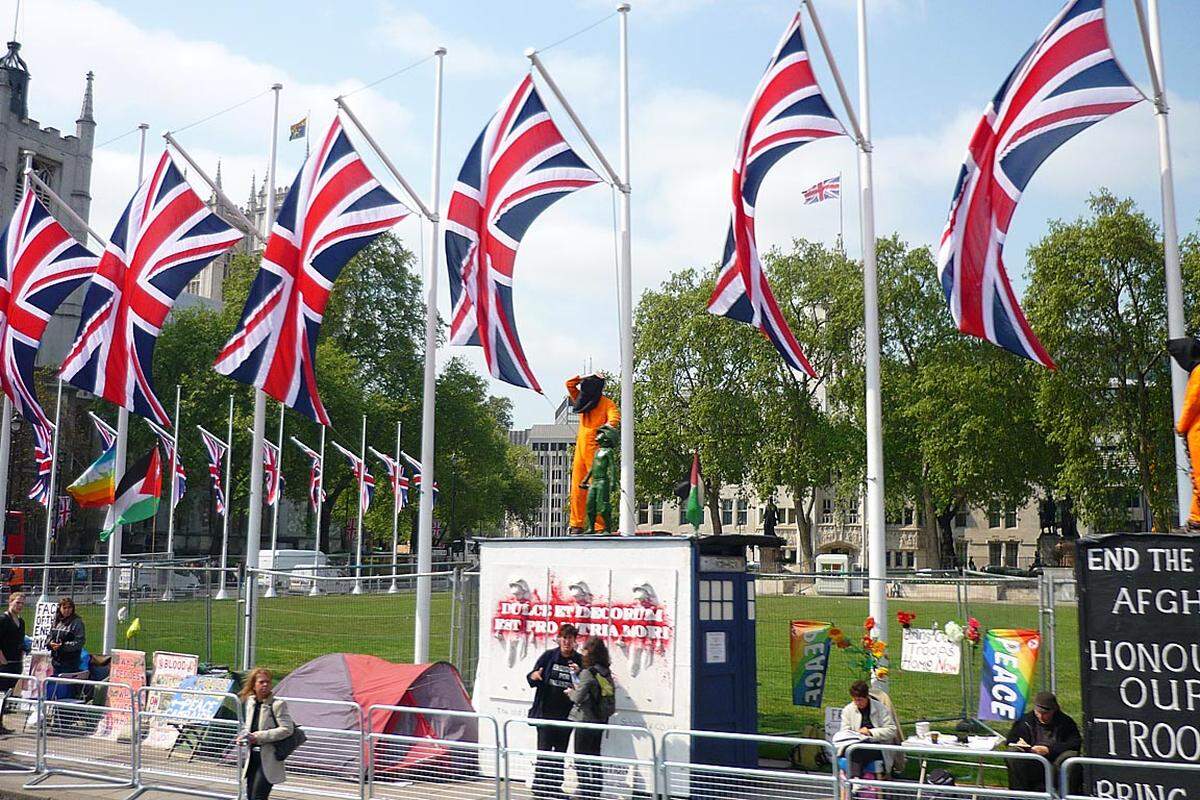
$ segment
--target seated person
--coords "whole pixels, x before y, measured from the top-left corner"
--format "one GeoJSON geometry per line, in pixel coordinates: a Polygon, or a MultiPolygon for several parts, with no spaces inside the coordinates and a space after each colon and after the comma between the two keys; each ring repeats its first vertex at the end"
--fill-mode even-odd
{"type": "MultiPolygon", "coordinates": [[[[851,685],[849,691],[852,701],[843,708],[841,719],[841,731],[854,731],[868,741],[889,744],[896,742],[898,734],[898,726],[894,715],[887,704],[870,694],[869,685],[860,679],[851,685]]],[[[896,756],[896,752],[869,748],[861,748],[851,751],[848,760],[848,777],[862,777],[864,767],[875,761],[882,761],[884,765],[883,776],[891,774],[896,756]]]]}
{"type": "MultiPolygon", "coordinates": [[[[1054,766],[1052,773],[1056,781],[1061,765],[1066,759],[1079,755],[1082,744],[1079,728],[1072,718],[1061,711],[1055,695],[1050,692],[1040,692],[1035,696],[1032,710],[1021,717],[1011,728],[1007,741],[1011,748],[1040,755],[1054,766]]],[[[1039,792],[1046,791],[1044,768],[1039,762],[1021,759],[1008,761],[1009,788],[1013,790],[1039,792]]]]}

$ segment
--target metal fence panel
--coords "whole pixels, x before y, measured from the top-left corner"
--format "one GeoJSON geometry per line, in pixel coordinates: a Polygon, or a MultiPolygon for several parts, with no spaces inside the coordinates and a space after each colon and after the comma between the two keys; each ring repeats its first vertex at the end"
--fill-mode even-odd
{"type": "Polygon", "coordinates": [[[758,798],[762,800],[826,800],[839,797],[839,785],[833,746],[827,741],[792,737],[751,735],[701,731],[669,731],[662,736],[660,754],[660,790],[665,798],[693,798],[697,800],[712,798],[758,798]],[[775,768],[748,768],[696,763],[689,758],[674,760],[671,753],[690,754],[694,742],[697,738],[729,746],[769,744],[791,748],[807,746],[819,748],[825,755],[828,770],[824,772],[807,772],[775,768]]]}
{"type": "Polygon", "coordinates": [[[245,750],[235,744],[242,726],[241,705],[236,695],[161,687],[145,687],[139,692],[137,768],[136,779],[140,794],[149,791],[183,791],[214,796],[227,796],[229,792],[213,791],[215,787],[228,787],[236,796],[241,785],[245,750]],[[175,701],[176,697],[215,703],[234,716],[230,718],[197,717],[186,711],[181,712],[175,701]]]}
{"type": "Polygon", "coordinates": [[[306,725],[301,726],[307,738],[287,760],[287,782],[281,789],[289,793],[322,797],[361,798],[365,795],[366,775],[366,747],[361,708],[354,702],[290,697],[279,697],[286,702],[294,719],[297,709],[320,706],[343,709],[356,720],[355,728],[347,730],[318,727],[306,725]]]}
{"type": "Polygon", "coordinates": [[[22,673],[15,677],[18,681],[11,690],[11,695],[3,700],[3,712],[0,716],[0,724],[8,728],[8,732],[0,740],[0,774],[28,774],[40,770],[39,712],[40,700],[43,693],[42,681],[40,677],[22,673]]]}
{"type": "Polygon", "coordinates": [[[659,795],[657,743],[649,730],[640,727],[566,722],[548,720],[508,719],[502,728],[503,746],[504,788],[506,800],[518,800],[565,795],[586,800],[653,797],[659,795]],[[572,752],[552,752],[547,749],[513,746],[514,730],[526,728],[516,736],[527,741],[529,732],[570,737],[572,752]],[[604,755],[581,754],[576,752],[580,733],[596,736],[604,755]]]}
{"type": "Polygon", "coordinates": [[[1200,764],[1156,761],[1141,761],[1077,756],[1066,760],[1060,767],[1061,800],[1109,800],[1116,798],[1124,800],[1152,800],[1159,798],[1174,800],[1188,796],[1186,790],[1163,789],[1157,786],[1133,783],[1118,785],[1110,779],[1097,780],[1088,785],[1087,766],[1102,766],[1161,772],[1180,778],[1187,778],[1193,784],[1200,780],[1200,764]]]}
{"type": "Polygon", "coordinates": [[[370,754],[367,795],[373,800],[453,800],[460,798],[492,798],[502,800],[501,778],[502,772],[499,725],[493,717],[465,712],[378,705],[368,708],[368,750],[370,754]]]}
{"type": "Polygon", "coordinates": [[[38,727],[41,752],[42,773],[27,783],[27,787],[36,785],[53,775],[67,775],[99,782],[54,785],[56,789],[77,789],[135,785],[135,726],[136,700],[132,687],[126,684],[54,677],[43,680],[44,696],[38,708],[38,727]],[[131,699],[131,711],[118,710],[86,702],[98,692],[108,693],[115,688],[127,692],[131,699]],[[101,735],[100,725],[107,715],[111,715],[104,728],[108,735],[101,735]]]}
{"type": "Polygon", "coordinates": [[[1040,756],[1029,753],[1009,751],[977,750],[965,747],[890,745],[873,742],[851,744],[842,754],[848,760],[856,752],[886,752],[901,753],[920,762],[920,777],[919,781],[887,780],[885,775],[872,778],[849,778],[843,771],[842,782],[852,797],[885,797],[889,800],[957,800],[961,798],[1004,798],[1011,800],[1055,800],[1054,779],[1050,763],[1040,756]],[[985,769],[1005,768],[1014,762],[1035,763],[1044,773],[1046,790],[1041,792],[1018,791],[1007,788],[1007,779],[1000,781],[1004,786],[986,784],[983,777],[985,769]],[[976,782],[951,785],[926,783],[929,763],[941,764],[961,772],[958,780],[965,781],[973,770],[976,782]]]}

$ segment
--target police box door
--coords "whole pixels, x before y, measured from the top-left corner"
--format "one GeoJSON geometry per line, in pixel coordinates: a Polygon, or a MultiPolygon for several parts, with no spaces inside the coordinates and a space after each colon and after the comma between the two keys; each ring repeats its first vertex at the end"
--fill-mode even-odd
{"type": "MultiPolygon", "coordinates": [[[[701,556],[696,593],[694,654],[693,729],[749,733],[757,732],[757,686],[754,619],[754,581],[744,572],[744,559],[718,556],[701,556]]],[[[693,740],[692,759],[697,762],[735,766],[756,766],[758,748],[752,743],[735,743],[698,738],[693,740]]]]}

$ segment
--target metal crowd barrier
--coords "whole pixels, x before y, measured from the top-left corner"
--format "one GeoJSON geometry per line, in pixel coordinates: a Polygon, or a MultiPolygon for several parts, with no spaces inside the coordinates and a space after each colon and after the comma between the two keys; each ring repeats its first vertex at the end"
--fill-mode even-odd
{"type": "Polygon", "coordinates": [[[4,758],[0,766],[0,775],[35,774],[41,769],[38,727],[38,718],[43,690],[41,677],[25,673],[10,676],[17,681],[3,699],[3,711],[0,715],[0,723],[10,731],[5,734],[6,755],[12,758],[4,758]]]}
{"type": "Polygon", "coordinates": [[[646,727],[545,720],[510,719],[505,721],[502,731],[502,761],[504,768],[504,800],[526,800],[563,794],[583,800],[654,797],[657,793],[658,744],[646,727]],[[530,735],[571,737],[572,753],[554,752],[527,746],[513,746],[513,731],[523,729],[516,737],[528,741],[530,735]],[[581,733],[597,735],[608,755],[582,755],[574,751],[581,733]]]}
{"type": "Polygon", "coordinates": [[[471,712],[423,709],[399,706],[373,705],[366,714],[370,760],[367,787],[368,800],[451,800],[465,796],[502,800],[502,769],[500,728],[495,718],[471,712]],[[467,740],[451,739],[450,732],[456,728],[467,740]]]}
{"type": "Polygon", "coordinates": [[[1060,778],[1061,800],[1095,800],[1101,798],[1164,797],[1183,797],[1187,794],[1177,794],[1167,791],[1160,794],[1143,789],[1141,794],[1135,794],[1135,787],[1128,785],[1117,787],[1110,779],[1106,778],[1094,782],[1091,793],[1079,794],[1069,791],[1073,785],[1079,786],[1081,790],[1085,789],[1086,776],[1082,771],[1085,767],[1096,766],[1183,773],[1185,777],[1190,777],[1194,780],[1200,780],[1200,764],[1175,762],[1127,760],[1077,756],[1066,760],[1060,767],[1060,778]],[[1072,781],[1072,771],[1075,767],[1081,769],[1078,780],[1072,781]],[[1106,780],[1109,785],[1100,785],[1106,780]]]}
{"type": "Polygon", "coordinates": [[[360,706],[355,702],[287,697],[279,697],[286,702],[294,720],[296,709],[308,705],[340,709],[356,723],[353,729],[324,728],[305,725],[301,726],[308,739],[286,760],[287,782],[279,787],[282,792],[323,797],[345,798],[362,800],[365,796],[367,778],[363,716],[360,706]]]}
{"type": "Polygon", "coordinates": [[[106,789],[135,786],[136,754],[134,730],[134,692],[129,684],[58,677],[48,677],[43,680],[37,719],[38,729],[40,773],[25,784],[25,788],[36,786],[56,775],[88,779],[88,783],[53,784],[53,789],[106,789]],[[107,697],[115,690],[126,693],[130,699],[130,710],[115,709],[86,702],[89,691],[93,696],[102,689],[107,697]]]}
{"type": "Polygon", "coordinates": [[[1001,760],[1007,766],[1013,762],[1023,762],[1035,764],[1043,771],[1046,789],[1040,792],[1022,791],[1008,789],[966,785],[945,785],[904,781],[844,777],[842,783],[848,787],[851,798],[868,796],[886,797],[890,800],[957,800],[961,798],[1004,798],[1008,800],[1053,800],[1056,796],[1051,765],[1046,759],[1036,754],[1011,751],[975,750],[965,747],[925,747],[863,742],[850,745],[842,754],[849,760],[855,752],[871,751],[900,753],[932,762],[950,760],[960,762],[965,759],[973,759],[981,771],[987,759],[1001,760]]]}
{"type": "Polygon", "coordinates": [[[246,749],[235,744],[243,724],[242,704],[236,695],[166,687],[143,687],[138,694],[137,733],[137,756],[135,770],[135,790],[126,800],[132,800],[147,792],[177,793],[202,797],[223,798],[240,796],[246,749]],[[215,703],[217,710],[230,707],[236,710],[234,719],[218,719],[207,713],[215,703]],[[229,787],[232,791],[215,791],[216,786],[229,787]],[[201,711],[201,703],[209,707],[201,711]]]}
{"type": "Polygon", "coordinates": [[[662,735],[661,744],[659,793],[665,798],[693,798],[697,800],[712,798],[757,798],[761,800],[827,800],[838,797],[839,782],[836,755],[829,741],[791,737],[741,734],[707,731],[671,730],[662,735]],[[802,772],[795,770],[728,766],[690,762],[690,755],[697,740],[723,746],[727,751],[751,747],[755,764],[759,744],[776,744],[793,748],[801,746],[816,747],[825,753],[830,769],[828,774],[802,772]],[[672,752],[687,755],[689,760],[672,759],[672,752]]]}

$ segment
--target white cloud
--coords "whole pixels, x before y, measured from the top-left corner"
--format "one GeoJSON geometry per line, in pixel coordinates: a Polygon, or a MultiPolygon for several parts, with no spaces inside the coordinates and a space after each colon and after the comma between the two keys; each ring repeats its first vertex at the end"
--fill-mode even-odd
{"type": "Polygon", "coordinates": [[[380,32],[382,41],[413,60],[429,56],[435,47],[443,46],[447,48],[446,69],[448,73],[467,76],[487,76],[508,70],[521,69],[524,61],[519,51],[502,52],[464,37],[452,35],[436,25],[422,13],[389,5],[385,7],[380,32]]]}

